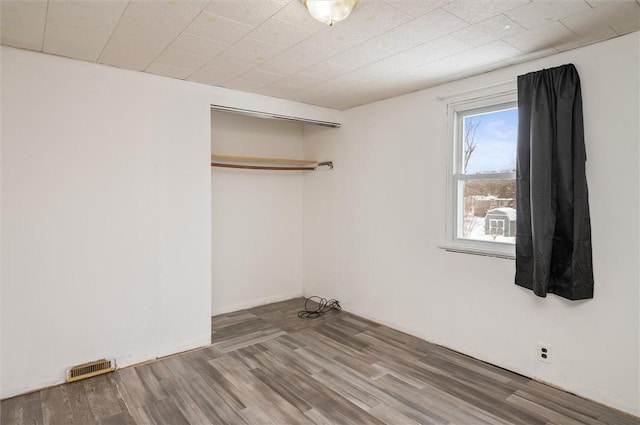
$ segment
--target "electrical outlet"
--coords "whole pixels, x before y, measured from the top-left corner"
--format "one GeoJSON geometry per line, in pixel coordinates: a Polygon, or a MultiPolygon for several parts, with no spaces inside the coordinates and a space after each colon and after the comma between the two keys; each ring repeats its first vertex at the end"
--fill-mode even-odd
{"type": "Polygon", "coordinates": [[[543,343],[538,343],[537,355],[537,359],[542,362],[549,363],[549,365],[552,361],[552,357],[551,346],[547,344],[543,343]]]}

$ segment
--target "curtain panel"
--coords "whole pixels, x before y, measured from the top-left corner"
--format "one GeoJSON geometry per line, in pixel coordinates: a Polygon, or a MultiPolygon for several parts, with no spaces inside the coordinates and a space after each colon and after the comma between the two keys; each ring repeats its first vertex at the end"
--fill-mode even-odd
{"type": "Polygon", "coordinates": [[[518,76],[518,117],[517,166],[516,270],[515,284],[532,290],[537,295],[544,298],[549,292],[571,300],[593,298],[594,287],[592,261],[591,233],[587,185],[585,171],[586,153],[585,149],[580,79],[574,65],[570,64],[518,76]]]}

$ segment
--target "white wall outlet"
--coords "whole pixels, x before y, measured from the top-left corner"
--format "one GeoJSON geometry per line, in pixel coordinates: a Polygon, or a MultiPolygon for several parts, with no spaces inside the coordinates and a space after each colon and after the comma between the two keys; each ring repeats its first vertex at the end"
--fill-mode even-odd
{"type": "Polygon", "coordinates": [[[551,346],[547,344],[543,343],[538,343],[537,355],[537,359],[542,362],[549,363],[549,365],[552,361],[552,355],[551,346]]]}

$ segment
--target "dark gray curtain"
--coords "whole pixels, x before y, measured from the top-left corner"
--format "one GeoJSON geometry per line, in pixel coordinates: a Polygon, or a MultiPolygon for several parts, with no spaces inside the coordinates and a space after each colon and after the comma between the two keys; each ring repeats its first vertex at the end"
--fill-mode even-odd
{"type": "Polygon", "coordinates": [[[546,297],[548,292],[573,300],[593,298],[593,282],[591,236],[587,186],[585,171],[586,155],[585,151],[580,80],[573,64],[562,66],[518,76],[517,202],[516,269],[515,284],[532,290],[539,297],[546,297]]]}

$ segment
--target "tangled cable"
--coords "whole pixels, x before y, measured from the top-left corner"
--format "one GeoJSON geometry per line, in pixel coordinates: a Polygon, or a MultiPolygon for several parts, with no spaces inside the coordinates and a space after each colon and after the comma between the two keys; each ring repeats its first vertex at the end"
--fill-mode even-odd
{"type": "Polygon", "coordinates": [[[338,301],[334,299],[328,300],[324,298],[317,296],[311,296],[306,299],[305,303],[304,310],[298,312],[298,317],[308,319],[314,319],[321,316],[328,311],[333,310],[341,311],[341,307],[338,301]],[[314,303],[318,305],[316,309],[310,309],[310,303],[314,303]]]}

